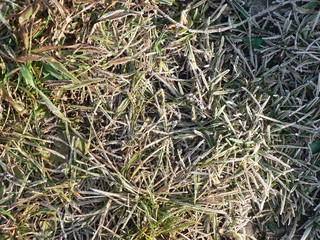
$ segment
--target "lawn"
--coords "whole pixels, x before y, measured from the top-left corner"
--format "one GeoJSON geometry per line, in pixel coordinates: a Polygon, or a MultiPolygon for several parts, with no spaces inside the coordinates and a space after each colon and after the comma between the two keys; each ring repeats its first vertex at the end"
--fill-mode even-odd
{"type": "Polygon", "coordinates": [[[48,239],[165,240],[188,239],[217,240],[320,239],[320,22],[320,2],[316,0],[269,1],[252,0],[1,0],[0,8],[0,239],[48,239]]]}

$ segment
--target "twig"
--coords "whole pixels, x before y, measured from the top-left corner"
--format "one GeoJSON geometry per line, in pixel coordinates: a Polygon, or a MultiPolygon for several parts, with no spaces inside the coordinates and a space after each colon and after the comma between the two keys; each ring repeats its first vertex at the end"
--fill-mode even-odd
{"type": "Polygon", "coordinates": [[[242,21],[241,22],[236,24],[232,24],[231,26],[218,28],[214,29],[205,30],[191,29],[184,25],[178,22],[173,19],[167,14],[160,9],[156,4],[154,7],[158,12],[159,12],[166,18],[171,22],[175,24],[179,27],[184,29],[191,33],[197,33],[206,34],[219,33],[227,31],[238,27],[241,26],[246,23],[251,21],[251,20],[264,15],[270,12],[272,12],[284,5],[290,3],[290,1],[286,1],[284,2],[272,7],[270,7],[247,19],[242,21]]]}

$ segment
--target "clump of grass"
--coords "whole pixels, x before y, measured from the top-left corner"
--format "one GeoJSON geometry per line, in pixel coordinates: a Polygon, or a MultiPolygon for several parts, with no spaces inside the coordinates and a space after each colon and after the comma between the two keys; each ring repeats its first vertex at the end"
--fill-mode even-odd
{"type": "Polygon", "coordinates": [[[274,2],[260,10],[238,1],[121,1],[38,1],[34,3],[5,1],[1,6],[0,27],[1,48],[0,119],[1,134],[0,225],[2,238],[79,239],[246,239],[290,238],[319,239],[318,207],[319,133],[319,101],[318,4],[313,1],[306,3],[274,2]]]}

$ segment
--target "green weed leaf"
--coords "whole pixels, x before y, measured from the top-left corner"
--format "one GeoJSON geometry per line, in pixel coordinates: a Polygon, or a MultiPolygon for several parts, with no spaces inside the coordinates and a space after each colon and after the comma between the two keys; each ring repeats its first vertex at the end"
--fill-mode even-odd
{"type": "Polygon", "coordinates": [[[255,49],[259,48],[262,43],[264,43],[264,40],[261,38],[255,37],[250,40],[251,39],[243,39],[242,42],[246,44],[250,44],[250,42],[251,42],[253,50],[254,49],[255,49]]]}
{"type": "Polygon", "coordinates": [[[20,67],[21,67],[20,73],[21,73],[23,77],[26,81],[27,85],[31,86],[35,88],[36,88],[36,84],[35,84],[33,76],[28,67],[22,64],[20,67]]]}
{"type": "Polygon", "coordinates": [[[320,152],[320,140],[315,140],[317,141],[312,142],[311,145],[312,154],[315,154],[320,152]]]}

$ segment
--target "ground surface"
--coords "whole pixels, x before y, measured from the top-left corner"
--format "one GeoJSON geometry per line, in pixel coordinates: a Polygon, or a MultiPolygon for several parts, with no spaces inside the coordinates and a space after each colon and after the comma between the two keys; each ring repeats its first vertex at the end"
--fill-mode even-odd
{"type": "Polygon", "coordinates": [[[0,2],[0,202],[0,239],[251,239],[320,239],[319,203],[320,101],[320,5],[318,1],[245,1],[203,0],[189,1],[177,0],[141,1],[48,0],[25,1],[4,0],[0,2]]]}

